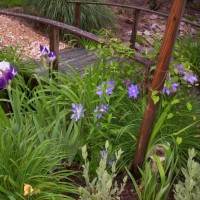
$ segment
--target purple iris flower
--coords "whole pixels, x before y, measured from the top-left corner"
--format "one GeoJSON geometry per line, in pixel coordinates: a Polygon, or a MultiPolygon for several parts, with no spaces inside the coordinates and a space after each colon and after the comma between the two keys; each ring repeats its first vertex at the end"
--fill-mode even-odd
{"type": "Polygon", "coordinates": [[[11,66],[8,62],[3,61],[1,62],[0,63],[0,88],[6,88],[7,84],[8,81],[13,79],[16,74],[17,74],[18,70],[18,68],[14,68],[12,64],[11,66]]]}
{"type": "Polygon", "coordinates": [[[185,80],[189,82],[193,85],[194,83],[198,81],[197,77],[191,72],[185,72],[183,78],[185,80]]]}
{"type": "Polygon", "coordinates": [[[102,92],[103,94],[105,89],[105,95],[106,94],[112,94],[115,87],[115,82],[113,81],[108,81],[107,86],[106,84],[106,88],[105,88],[105,84],[107,83],[103,82],[102,82],[101,86],[97,86],[97,89],[96,94],[100,96],[102,95],[102,92]]]}
{"type": "Polygon", "coordinates": [[[11,80],[13,80],[14,76],[18,73],[18,68],[14,68],[13,65],[10,65],[10,69],[5,71],[4,71],[3,75],[4,73],[4,77],[6,81],[11,80]]]}
{"type": "Polygon", "coordinates": [[[171,85],[171,89],[167,88],[165,84],[163,90],[163,93],[167,93],[165,94],[169,95],[172,93],[175,93],[177,91],[177,87],[180,85],[176,83],[172,83],[171,85]]]}
{"type": "Polygon", "coordinates": [[[5,88],[6,88],[7,84],[7,83],[4,77],[2,72],[0,70],[0,89],[5,88]]]}
{"type": "Polygon", "coordinates": [[[99,106],[96,106],[95,110],[93,111],[97,113],[97,116],[96,114],[97,118],[101,118],[103,114],[106,114],[108,109],[108,106],[105,106],[106,105],[102,104],[99,109],[99,106]]]}
{"type": "Polygon", "coordinates": [[[47,47],[42,47],[44,46],[40,45],[40,51],[41,55],[45,57],[46,56],[49,54],[49,49],[48,51],[47,47]]]}
{"type": "Polygon", "coordinates": [[[56,53],[52,52],[51,51],[48,55],[48,58],[51,63],[53,63],[55,61],[56,57],[56,53]]]}
{"type": "Polygon", "coordinates": [[[130,98],[133,97],[136,99],[139,93],[138,85],[134,85],[132,83],[130,87],[128,87],[128,93],[130,98]]]}
{"type": "Polygon", "coordinates": [[[174,68],[178,70],[178,72],[180,75],[184,74],[185,70],[183,68],[181,64],[177,64],[179,65],[175,65],[174,68]]]}
{"type": "Polygon", "coordinates": [[[84,114],[85,110],[84,110],[82,105],[81,104],[77,105],[73,103],[72,104],[72,110],[70,110],[74,113],[71,115],[71,119],[74,119],[74,117],[76,122],[82,117],[84,117],[84,114]]]}

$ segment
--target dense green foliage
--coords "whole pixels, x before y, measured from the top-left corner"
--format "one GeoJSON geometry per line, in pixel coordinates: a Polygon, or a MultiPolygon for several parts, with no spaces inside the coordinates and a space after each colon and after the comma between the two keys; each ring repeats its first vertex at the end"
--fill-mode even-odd
{"type": "MultiPolygon", "coordinates": [[[[57,1],[53,0],[34,0],[30,1],[28,0],[24,0],[24,7],[26,11],[27,12],[34,15],[38,15],[47,18],[73,25],[74,15],[74,4],[67,3],[67,0],[61,0],[57,1]]],[[[112,12],[109,8],[105,6],[95,5],[82,5],[81,10],[81,28],[88,31],[97,30],[101,28],[107,28],[115,26],[116,23],[115,18],[112,12]]],[[[93,2],[104,2],[104,0],[98,1],[100,0],[93,0],[93,2]]],[[[81,0],[84,1],[86,0],[81,0]]]]}
{"type": "Polygon", "coordinates": [[[6,8],[20,6],[22,5],[22,1],[24,0],[1,0],[0,3],[0,8],[6,8]]]}

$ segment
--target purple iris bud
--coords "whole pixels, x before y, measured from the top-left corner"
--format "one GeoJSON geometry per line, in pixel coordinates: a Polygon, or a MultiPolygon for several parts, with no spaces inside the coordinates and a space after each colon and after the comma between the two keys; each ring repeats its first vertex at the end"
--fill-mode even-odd
{"type": "Polygon", "coordinates": [[[193,85],[194,83],[198,81],[197,77],[191,72],[185,72],[183,78],[185,80],[189,82],[193,85]]]}
{"type": "Polygon", "coordinates": [[[176,83],[172,83],[171,85],[171,89],[167,88],[165,84],[163,90],[163,93],[167,93],[165,94],[169,95],[172,93],[175,93],[177,91],[177,87],[180,85],[176,83]]]}
{"type": "Polygon", "coordinates": [[[178,70],[178,72],[181,76],[182,73],[183,75],[185,71],[183,68],[181,64],[177,64],[179,65],[175,65],[174,68],[178,70]]]}
{"type": "Polygon", "coordinates": [[[77,105],[73,103],[72,104],[72,110],[70,110],[74,113],[71,115],[71,119],[74,119],[74,117],[76,122],[82,117],[84,117],[84,114],[85,110],[84,110],[82,105],[81,104],[77,105]]]}
{"type": "Polygon", "coordinates": [[[106,114],[108,109],[108,106],[105,106],[106,105],[102,104],[99,109],[99,106],[96,106],[95,110],[93,111],[97,113],[97,116],[96,114],[97,118],[101,118],[103,114],[106,114]]]}
{"type": "Polygon", "coordinates": [[[53,63],[55,61],[56,57],[56,53],[52,52],[51,51],[48,55],[48,58],[51,63],[53,63]]]}
{"type": "Polygon", "coordinates": [[[139,90],[137,85],[130,84],[132,85],[129,87],[128,88],[128,93],[130,98],[133,97],[136,99],[139,93],[139,90]]]}
{"type": "Polygon", "coordinates": [[[40,45],[40,52],[42,56],[47,56],[49,53],[49,49],[48,51],[47,47],[42,47],[44,46],[40,45]]]}
{"type": "Polygon", "coordinates": [[[106,86],[106,87],[105,89],[105,84],[107,83],[103,82],[102,82],[101,86],[97,86],[97,89],[96,94],[100,96],[102,95],[102,92],[103,94],[105,90],[105,94],[112,94],[115,87],[115,82],[113,81],[109,81],[106,86]]]}

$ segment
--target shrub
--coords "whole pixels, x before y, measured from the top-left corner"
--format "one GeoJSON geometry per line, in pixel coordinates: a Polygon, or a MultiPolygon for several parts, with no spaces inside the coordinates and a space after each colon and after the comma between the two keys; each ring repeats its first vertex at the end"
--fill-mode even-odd
{"type": "Polygon", "coordinates": [[[193,159],[195,158],[196,154],[194,148],[188,150],[188,154],[189,156],[187,164],[187,168],[181,168],[182,173],[184,176],[185,180],[182,182],[183,181],[178,181],[178,182],[175,186],[175,194],[174,196],[176,200],[194,200],[199,199],[200,195],[200,165],[199,163],[194,161],[193,159]]]}
{"type": "MultiPolygon", "coordinates": [[[[34,0],[30,1],[28,0],[24,0],[24,6],[26,11],[31,14],[51,19],[72,25],[73,24],[74,14],[74,4],[67,3],[67,0],[61,0],[57,1],[53,0],[34,0]]],[[[115,23],[115,18],[113,14],[109,8],[105,6],[93,5],[82,5],[81,10],[81,28],[88,31],[97,30],[104,27],[104,28],[109,27],[114,27],[115,23]]],[[[93,0],[93,2],[100,2],[97,0],[93,0]]],[[[104,0],[99,1],[104,3],[104,0]]],[[[82,0],[83,2],[86,0],[82,0]]]]}

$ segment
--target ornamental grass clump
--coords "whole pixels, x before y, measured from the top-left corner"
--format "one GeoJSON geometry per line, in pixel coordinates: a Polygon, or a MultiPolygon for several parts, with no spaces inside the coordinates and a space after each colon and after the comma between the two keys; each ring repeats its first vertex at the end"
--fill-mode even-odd
{"type": "Polygon", "coordinates": [[[123,177],[123,182],[119,188],[116,180],[114,183],[114,179],[116,176],[116,167],[118,160],[119,162],[120,157],[123,152],[121,149],[117,152],[115,154],[116,160],[111,162],[110,162],[108,158],[108,153],[109,143],[107,140],[105,146],[105,151],[100,151],[101,157],[99,164],[99,165],[96,171],[97,177],[95,177],[91,182],[89,175],[89,170],[90,164],[88,160],[87,162],[88,155],[86,147],[86,145],[82,147],[82,156],[85,162],[83,166],[83,175],[85,179],[86,187],[79,187],[80,196],[79,199],[86,200],[113,200],[120,199],[120,195],[124,189],[127,180],[127,176],[123,177]],[[111,173],[106,169],[108,165],[109,165],[111,169],[111,173]]]}
{"type": "MultiPolygon", "coordinates": [[[[74,4],[70,3],[66,3],[69,1],[67,0],[61,0],[57,1],[53,0],[34,0],[30,1],[28,0],[24,0],[24,7],[27,12],[31,14],[54,20],[68,24],[73,25],[74,15],[74,4]]],[[[116,22],[114,15],[111,10],[111,9],[106,6],[100,5],[82,5],[81,8],[81,29],[83,29],[89,31],[94,30],[98,30],[102,28],[113,27],[115,26],[116,22]]],[[[101,0],[92,0],[92,2],[105,2],[107,1],[101,0]]],[[[82,0],[82,2],[83,2],[87,0],[82,0]]]]}

